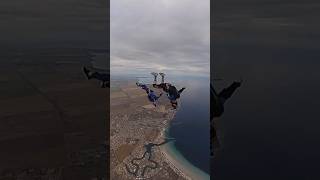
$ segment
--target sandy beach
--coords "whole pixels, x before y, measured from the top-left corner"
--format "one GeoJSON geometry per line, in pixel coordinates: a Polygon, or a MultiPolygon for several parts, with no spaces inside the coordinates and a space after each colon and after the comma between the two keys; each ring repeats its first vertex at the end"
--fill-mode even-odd
{"type": "MultiPolygon", "coordinates": [[[[198,168],[193,165],[175,148],[174,143],[175,142],[170,142],[161,146],[160,147],[161,152],[172,169],[174,169],[177,174],[179,174],[185,178],[189,180],[209,180],[210,176],[198,168]]],[[[163,130],[161,133],[161,137],[164,139],[168,137],[166,137],[167,132],[166,132],[169,127],[169,121],[167,125],[163,130]]],[[[173,120],[174,116],[173,116],[171,120],[173,120]]]]}

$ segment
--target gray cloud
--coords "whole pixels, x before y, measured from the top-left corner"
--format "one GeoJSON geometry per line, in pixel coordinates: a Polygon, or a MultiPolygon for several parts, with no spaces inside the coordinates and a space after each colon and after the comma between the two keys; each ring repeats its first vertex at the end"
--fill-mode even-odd
{"type": "Polygon", "coordinates": [[[160,70],[168,72],[172,74],[185,73],[194,73],[204,75],[209,75],[210,41],[210,13],[209,0],[204,1],[180,0],[173,1],[165,0],[140,0],[136,1],[126,0],[111,0],[110,35],[110,42],[111,48],[110,52],[111,58],[111,67],[113,75],[124,71],[137,72],[147,72],[160,70]]]}

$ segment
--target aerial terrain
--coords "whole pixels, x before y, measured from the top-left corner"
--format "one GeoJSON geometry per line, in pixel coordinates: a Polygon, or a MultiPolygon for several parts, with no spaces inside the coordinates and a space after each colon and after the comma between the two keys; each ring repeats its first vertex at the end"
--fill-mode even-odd
{"type": "Polygon", "coordinates": [[[110,90],[110,155],[111,171],[110,169],[111,179],[135,179],[139,178],[144,179],[189,179],[170,157],[163,146],[173,140],[166,137],[165,132],[169,122],[173,119],[175,112],[167,101],[166,97],[160,97],[157,107],[148,101],[145,91],[144,91],[137,87],[134,81],[111,81],[112,86],[110,90]]]}

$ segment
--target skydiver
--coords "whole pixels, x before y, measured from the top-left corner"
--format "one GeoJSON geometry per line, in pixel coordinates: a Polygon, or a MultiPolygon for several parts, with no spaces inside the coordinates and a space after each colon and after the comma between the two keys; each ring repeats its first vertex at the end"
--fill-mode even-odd
{"type": "Polygon", "coordinates": [[[157,101],[162,95],[162,94],[161,92],[159,96],[156,95],[154,91],[147,87],[147,85],[137,82],[136,81],[136,85],[140,87],[144,90],[145,90],[148,96],[149,101],[152,102],[155,107],[158,105],[156,103],[157,101]]]}
{"type": "Polygon", "coordinates": [[[170,101],[171,104],[174,109],[176,109],[178,105],[177,99],[181,98],[180,97],[181,92],[182,93],[184,89],[187,89],[184,87],[182,88],[178,91],[176,87],[169,83],[165,83],[164,80],[165,74],[163,73],[159,73],[160,76],[162,77],[161,82],[160,84],[157,84],[157,73],[154,72],[150,73],[154,76],[154,80],[153,87],[162,89],[163,91],[167,93],[167,96],[170,101]]]}

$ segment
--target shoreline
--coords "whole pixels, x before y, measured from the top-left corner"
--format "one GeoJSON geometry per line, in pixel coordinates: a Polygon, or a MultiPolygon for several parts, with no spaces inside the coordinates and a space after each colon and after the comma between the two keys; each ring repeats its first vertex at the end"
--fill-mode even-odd
{"type": "MultiPolygon", "coordinates": [[[[172,143],[172,142],[167,143],[169,144],[165,144],[159,147],[162,155],[164,158],[166,162],[176,173],[188,180],[209,180],[211,176],[207,174],[198,168],[193,165],[176,149],[172,143]]],[[[174,119],[175,115],[175,112],[172,112],[171,116],[168,121],[163,122],[165,125],[160,134],[160,138],[162,139],[166,139],[167,137],[166,132],[170,127],[170,122],[174,119]]]]}

